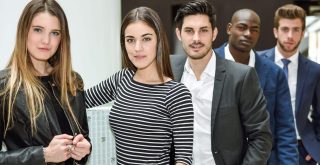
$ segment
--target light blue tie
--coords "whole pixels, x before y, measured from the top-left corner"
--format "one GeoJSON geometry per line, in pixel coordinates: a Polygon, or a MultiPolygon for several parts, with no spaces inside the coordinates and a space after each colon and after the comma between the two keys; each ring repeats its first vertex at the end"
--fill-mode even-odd
{"type": "Polygon", "coordinates": [[[288,79],[288,65],[291,61],[287,59],[281,59],[281,60],[284,65],[283,64],[283,69],[287,79],[288,79]]]}

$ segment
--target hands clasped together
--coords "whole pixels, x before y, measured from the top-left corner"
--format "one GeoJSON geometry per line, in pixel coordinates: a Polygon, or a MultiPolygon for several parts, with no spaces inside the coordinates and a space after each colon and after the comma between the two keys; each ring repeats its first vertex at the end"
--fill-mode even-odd
{"type": "Polygon", "coordinates": [[[66,134],[61,134],[63,135],[58,135],[53,138],[50,143],[48,147],[44,148],[44,154],[45,162],[52,162],[57,163],[65,161],[70,158],[72,158],[75,160],[80,160],[84,157],[90,153],[91,144],[87,141],[82,134],[78,134],[78,135],[74,137],[66,134]]]}

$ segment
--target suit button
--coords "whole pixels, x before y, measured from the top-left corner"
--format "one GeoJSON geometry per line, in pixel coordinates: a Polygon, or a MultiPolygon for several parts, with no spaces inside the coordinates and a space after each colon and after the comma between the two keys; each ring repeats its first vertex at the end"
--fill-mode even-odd
{"type": "Polygon", "coordinates": [[[218,154],[219,152],[218,151],[214,151],[214,154],[218,154]]]}

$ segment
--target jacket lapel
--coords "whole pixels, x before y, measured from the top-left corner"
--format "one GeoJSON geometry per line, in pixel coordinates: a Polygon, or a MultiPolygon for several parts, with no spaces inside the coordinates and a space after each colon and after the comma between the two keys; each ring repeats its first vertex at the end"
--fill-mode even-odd
{"type": "Polygon", "coordinates": [[[175,81],[180,82],[181,82],[182,75],[183,75],[184,68],[185,62],[186,64],[187,56],[185,55],[170,55],[170,58],[171,66],[175,81]]]}
{"type": "Polygon", "coordinates": [[[267,73],[269,69],[266,68],[266,63],[260,56],[255,53],[255,68],[257,72],[260,83],[262,89],[264,89],[266,83],[267,73]]]}
{"type": "Polygon", "coordinates": [[[226,73],[225,74],[226,68],[225,63],[223,59],[216,53],[216,65],[215,78],[213,95],[212,102],[211,122],[211,132],[213,135],[214,131],[214,125],[217,112],[220,103],[221,95],[223,90],[226,73]]]}
{"type": "Polygon", "coordinates": [[[301,99],[303,98],[302,93],[303,95],[303,90],[305,82],[305,81],[308,77],[309,68],[307,64],[308,64],[308,61],[300,54],[299,53],[298,62],[298,69],[297,78],[296,95],[296,106],[295,104],[296,111],[297,113],[300,108],[301,99]]]}
{"type": "Polygon", "coordinates": [[[275,62],[275,47],[271,49],[264,54],[262,55],[265,57],[269,59],[274,62],[275,62]]]}

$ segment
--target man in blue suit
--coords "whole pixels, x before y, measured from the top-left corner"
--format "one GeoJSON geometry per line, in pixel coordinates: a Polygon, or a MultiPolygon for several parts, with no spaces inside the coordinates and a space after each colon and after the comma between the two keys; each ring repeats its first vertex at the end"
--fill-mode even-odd
{"type": "Polygon", "coordinates": [[[298,156],[296,135],[295,131],[293,114],[291,105],[289,89],[285,75],[282,69],[273,63],[258,56],[252,49],[256,44],[259,36],[260,28],[260,19],[256,12],[249,9],[242,9],[237,11],[236,11],[232,17],[231,21],[227,26],[227,32],[229,36],[228,43],[224,44],[219,48],[215,49],[216,53],[229,60],[248,65],[256,69],[259,79],[261,87],[262,88],[267,101],[267,107],[270,117],[270,126],[273,136],[273,146],[271,155],[268,161],[268,164],[273,165],[291,165],[298,164],[298,156]]]}
{"type": "Polygon", "coordinates": [[[295,116],[299,154],[299,165],[314,165],[320,162],[320,65],[304,57],[299,53],[298,48],[300,42],[304,35],[305,25],[305,12],[302,8],[295,5],[289,4],[290,5],[285,5],[277,9],[274,20],[274,28],[273,30],[277,43],[276,47],[265,51],[261,53],[261,56],[268,58],[287,71],[288,80],[291,96],[291,101],[295,116]],[[287,65],[282,61],[287,61],[287,65]]]}

